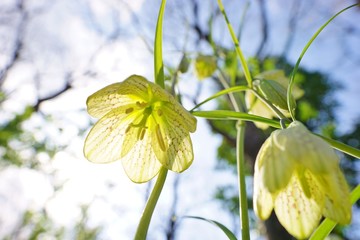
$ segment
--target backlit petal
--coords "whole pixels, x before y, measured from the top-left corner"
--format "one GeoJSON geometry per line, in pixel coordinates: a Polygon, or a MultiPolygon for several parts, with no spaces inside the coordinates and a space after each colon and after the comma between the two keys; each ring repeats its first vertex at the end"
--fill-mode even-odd
{"type": "Polygon", "coordinates": [[[137,98],[141,99],[144,101],[148,102],[149,100],[148,87],[154,84],[150,82],[143,77],[138,75],[131,75],[131,76],[124,80],[121,84],[122,84],[118,91],[119,94],[137,98]]]}
{"type": "Polygon", "coordinates": [[[352,206],[349,197],[349,188],[346,181],[344,175],[338,167],[333,170],[331,174],[328,174],[320,176],[316,176],[316,179],[321,187],[324,193],[325,201],[325,207],[323,211],[323,215],[341,224],[349,224],[351,221],[351,214],[352,216],[351,208],[352,206]]]}
{"type": "Polygon", "coordinates": [[[122,106],[134,103],[134,99],[133,99],[126,95],[122,95],[118,92],[121,87],[124,83],[116,83],[108,86],[102,89],[89,96],[86,103],[88,112],[91,116],[98,118],[102,117],[113,109],[122,106]]]}
{"type": "Polygon", "coordinates": [[[168,122],[176,122],[176,124],[179,124],[183,126],[187,131],[191,132],[195,132],[196,130],[197,120],[191,113],[186,110],[174,99],[172,99],[170,103],[171,104],[164,104],[163,109],[165,114],[164,114],[168,120],[168,122]]]}
{"type": "Polygon", "coordinates": [[[284,191],[279,193],[275,200],[275,212],[280,222],[285,228],[288,232],[297,238],[302,239],[307,238],[313,231],[319,223],[321,216],[322,206],[319,206],[316,198],[307,198],[302,190],[298,177],[294,175],[291,180],[291,181],[284,191]]]}
{"type": "Polygon", "coordinates": [[[183,127],[179,122],[175,121],[169,121],[165,118],[161,118],[163,119],[158,123],[158,129],[155,128],[152,134],[152,139],[153,149],[157,157],[162,165],[170,170],[177,172],[181,172],[187,169],[191,164],[194,158],[192,144],[188,130],[183,127]],[[163,147],[159,140],[164,142],[163,147]],[[160,138],[161,136],[162,140],[160,138]]]}
{"type": "Polygon", "coordinates": [[[329,173],[334,166],[338,165],[338,158],[336,154],[332,148],[325,141],[318,137],[313,135],[303,124],[297,121],[293,121],[287,129],[281,131],[277,139],[279,147],[286,149],[286,153],[289,159],[291,159],[304,167],[310,169],[314,173],[329,173]]]}
{"type": "Polygon", "coordinates": [[[136,183],[141,183],[146,182],[152,179],[159,171],[161,167],[160,163],[157,159],[152,149],[152,140],[150,134],[146,133],[142,139],[137,141],[121,159],[124,169],[126,173],[131,180],[136,183]]]}
{"type": "Polygon", "coordinates": [[[259,171],[258,160],[255,164],[254,181],[254,189],[253,202],[253,206],[255,213],[260,219],[264,220],[268,219],[272,211],[274,206],[273,204],[273,200],[272,196],[264,186],[264,182],[260,174],[259,175],[259,171]]]}
{"type": "Polygon", "coordinates": [[[259,162],[259,174],[262,175],[263,183],[264,185],[270,193],[274,193],[286,187],[294,171],[295,165],[296,163],[287,157],[284,149],[278,148],[275,143],[278,134],[282,130],[278,130],[273,132],[269,138],[265,142],[262,146],[257,157],[257,162],[259,162]]]}
{"type": "Polygon", "coordinates": [[[126,109],[126,106],[124,106],[111,111],[98,121],[91,130],[88,135],[85,141],[84,150],[84,154],[87,159],[92,162],[99,163],[106,163],[115,161],[120,159],[121,147],[124,140],[126,128],[134,119],[125,113],[126,109]]]}

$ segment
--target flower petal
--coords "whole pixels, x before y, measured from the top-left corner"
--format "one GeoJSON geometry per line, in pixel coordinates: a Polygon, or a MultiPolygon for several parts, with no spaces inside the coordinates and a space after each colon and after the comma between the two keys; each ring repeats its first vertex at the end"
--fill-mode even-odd
{"type": "Polygon", "coordinates": [[[111,111],[99,120],[93,127],[89,133],[85,141],[84,148],[84,154],[87,159],[92,162],[99,163],[106,163],[115,161],[121,158],[120,154],[121,152],[122,142],[124,141],[125,133],[126,129],[133,119],[130,115],[126,114],[126,110],[127,106],[123,106],[118,108],[111,111]]]}
{"type": "Polygon", "coordinates": [[[181,105],[173,98],[171,98],[169,104],[165,104],[161,107],[165,113],[164,115],[165,115],[168,120],[168,122],[175,122],[180,125],[184,127],[187,131],[192,132],[192,133],[196,131],[197,121],[197,119],[181,105]]]}
{"type": "MultiPolygon", "coordinates": [[[[196,123],[197,121],[195,117],[189,112],[169,93],[156,84],[148,81],[144,78],[137,75],[133,75],[123,82],[129,84],[129,88],[122,86],[119,92],[122,94],[134,94],[135,90],[132,89],[135,85],[137,89],[136,91],[136,95],[140,95],[144,93],[144,92],[148,93],[148,87],[150,87],[152,96],[148,95],[146,96],[142,95],[143,99],[152,97],[155,99],[151,99],[154,102],[162,102],[162,107],[166,113],[167,117],[175,120],[175,121],[179,122],[186,127],[188,131],[193,132],[196,130],[196,123]]],[[[150,99],[145,100],[150,101],[150,99]]]]}
{"type": "Polygon", "coordinates": [[[260,219],[264,220],[268,219],[272,211],[274,206],[273,204],[273,200],[272,196],[269,192],[264,186],[264,181],[260,174],[259,173],[259,167],[258,165],[259,161],[256,161],[255,165],[254,180],[254,187],[253,202],[253,206],[255,213],[260,219]]]}
{"type": "Polygon", "coordinates": [[[150,82],[145,78],[141,76],[137,75],[131,75],[120,84],[122,84],[118,91],[119,94],[123,95],[127,95],[132,97],[136,97],[141,99],[144,101],[148,102],[150,101],[149,97],[148,87],[156,84],[150,82]]]}
{"type": "Polygon", "coordinates": [[[118,90],[122,85],[122,83],[116,83],[108,86],[102,89],[89,96],[86,103],[88,112],[92,117],[100,118],[102,117],[113,109],[114,109],[120,106],[129,104],[134,101],[133,100],[127,96],[119,94],[118,90]]]}
{"type": "Polygon", "coordinates": [[[338,165],[338,157],[335,152],[330,145],[320,138],[314,135],[301,123],[297,121],[292,122],[288,129],[282,131],[282,144],[280,140],[279,143],[287,149],[286,153],[288,154],[289,158],[293,159],[306,168],[310,169],[314,173],[330,173],[334,167],[338,165]]]}
{"type": "MultiPolygon", "coordinates": [[[[321,212],[322,208],[319,197],[307,198],[302,190],[302,188],[297,175],[294,175],[291,180],[291,181],[284,191],[279,193],[275,200],[275,212],[280,222],[285,228],[288,232],[297,238],[302,239],[307,238],[313,231],[317,226],[321,218],[321,212]]],[[[314,196],[320,196],[314,185],[310,185],[310,191],[314,191],[314,196]]]]}
{"type": "Polygon", "coordinates": [[[349,188],[346,181],[344,176],[338,166],[337,168],[333,170],[331,174],[328,174],[320,176],[316,176],[316,179],[321,187],[324,193],[325,197],[325,207],[323,211],[323,215],[341,224],[349,224],[351,221],[351,217],[352,213],[351,208],[352,206],[350,200],[349,188]]]}
{"type": "Polygon", "coordinates": [[[153,149],[157,157],[163,166],[169,169],[176,172],[181,172],[187,169],[191,164],[194,158],[192,144],[188,130],[184,128],[185,127],[176,121],[171,121],[167,119],[167,111],[164,114],[165,117],[157,120],[156,123],[154,120],[154,128],[152,132],[153,149]]]}
{"type": "MultiPolygon", "coordinates": [[[[142,139],[137,139],[135,143],[132,147],[128,149],[127,154],[121,157],[122,164],[126,173],[131,180],[136,183],[141,183],[146,182],[150,180],[160,171],[161,165],[159,161],[158,161],[152,148],[152,141],[151,134],[147,131],[144,135],[142,139]]],[[[123,148],[126,144],[124,141],[123,148]]]]}
{"type": "Polygon", "coordinates": [[[149,83],[144,77],[136,75],[132,75],[120,83],[111,84],[89,96],[87,100],[87,106],[88,112],[92,117],[100,118],[113,109],[117,108],[124,105],[133,104],[137,102],[149,101],[148,88],[149,83]]]}
{"type": "Polygon", "coordinates": [[[286,156],[284,149],[278,147],[276,143],[276,139],[282,130],[278,130],[273,132],[269,138],[265,142],[262,146],[257,157],[257,161],[259,162],[259,172],[262,176],[264,186],[267,188],[270,193],[274,193],[286,187],[294,171],[296,163],[291,159],[286,156]]]}

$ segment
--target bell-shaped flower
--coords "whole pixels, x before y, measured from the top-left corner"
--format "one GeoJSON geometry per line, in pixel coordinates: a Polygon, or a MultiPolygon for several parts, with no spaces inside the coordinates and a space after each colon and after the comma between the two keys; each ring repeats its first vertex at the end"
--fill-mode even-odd
{"type": "Polygon", "coordinates": [[[254,178],[254,196],[253,200],[255,212],[260,219],[266,220],[274,209],[278,219],[288,232],[297,238],[302,239],[308,237],[318,225],[323,216],[341,224],[348,224],[351,220],[351,206],[348,186],[342,172],[339,167],[339,159],[337,155],[330,145],[319,137],[312,134],[302,123],[295,121],[286,129],[278,130],[274,131],[262,146],[256,160],[254,178]]]}
{"type": "Polygon", "coordinates": [[[87,100],[87,110],[90,115],[100,119],[93,127],[86,138],[84,148],[84,155],[89,161],[97,163],[106,163],[121,160],[125,172],[133,182],[140,183],[148,181],[156,175],[162,166],[176,172],[181,172],[187,169],[192,163],[194,156],[189,132],[195,132],[197,120],[177,102],[173,96],[157,85],[140,76],[133,75],[122,82],[110,85],[92,94],[87,100]]]}

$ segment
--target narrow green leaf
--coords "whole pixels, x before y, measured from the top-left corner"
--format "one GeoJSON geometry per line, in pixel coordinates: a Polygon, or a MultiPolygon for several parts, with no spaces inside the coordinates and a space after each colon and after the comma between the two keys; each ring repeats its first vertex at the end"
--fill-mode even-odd
{"type": "Polygon", "coordinates": [[[192,113],[194,116],[217,120],[241,120],[246,121],[259,122],[264,123],[276,128],[280,128],[281,127],[279,121],[266,118],[255,115],[239,112],[235,112],[227,110],[216,110],[212,111],[193,111],[192,113]]]}
{"type": "Polygon", "coordinates": [[[191,218],[200,220],[205,221],[216,226],[222,230],[225,233],[229,240],[237,240],[236,236],[225,226],[222,224],[216,221],[209,219],[201,217],[193,216],[186,216],[183,218],[191,218]]]}
{"type": "MultiPolygon", "coordinates": [[[[309,239],[310,240],[322,240],[326,238],[331,232],[333,230],[337,223],[327,218],[318,226],[318,227],[314,232],[309,239]]],[[[354,204],[360,199],[360,184],[351,192],[350,199],[351,203],[354,204]]]]}
{"type": "Polygon", "coordinates": [[[220,10],[223,15],[225,20],[230,34],[233,42],[235,46],[236,53],[238,54],[244,73],[246,79],[249,87],[253,86],[252,85],[252,80],[250,72],[244,56],[240,47],[240,45],[232,26],[228,18],[221,0],[217,0],[218,4],[220,10]]]}
{"type": "Polygon", "coordinates": [[[334,148],[340,151],[356,158],[360,158],[360,150],[352,147],[341,142],[325,137],[318,134],[314,134],[320,137],[326,141],[334,148]]]}
{"type": "Polygon", "coordinates": [[[291,100],[292,94],[292,90],[294,82],[294,79],[301,61],[304,55],[312,43],[326,26],[331,22],[339,15],[343,12],[355,6],[360,5],[358,4],[354,4],[350,6],[343,9],[337,13],[332,17],[316,31],[316,32],[311,38],[302,51],[297,61],[291,74],[287,93],[287,99],[288,109],[290,113],[293,120],[295,120],[294,111],[296,104],[294,103],[296,102],[291,100]]]}
{"type": "Polygon", "coordinates": [[[220,91],[198,104],[191,110],[189,111],[191,112],[195,109],[208,102],[211,100],[223,95],[230,93],[244,91],[251,89],[246,86],[235,86],[237,87],[233,87],[225,89],[220,91]]]}
{"type": "Polygon", "coordinates": [[[166,0],[162,0],[158,16],[155,35],[154,52],[154,63],[155,79],[155,83],[156,83],[163,88],[164,88],[164,71],[163,67],[162,48],[162,32],[163,20],[166,2],[166,0]]]}

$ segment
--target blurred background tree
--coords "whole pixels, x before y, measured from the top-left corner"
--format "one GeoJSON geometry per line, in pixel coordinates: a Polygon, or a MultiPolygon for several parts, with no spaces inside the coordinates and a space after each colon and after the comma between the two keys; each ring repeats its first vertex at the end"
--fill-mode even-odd
{"type": "MultiPolygon", "coordinates": [[[[0,2],[0,181],[7,185],[9,172],[23,176],[27,170],[46,179],[49,189],[37,206],[26,204],[23,210],[11,212],[19,215],[10,229],[1,228],[0,238],[15,239],[36,239],[49,236],[59,239],[77,239],[118,238],[100,233],[107,229],[106,222],[94,221],[96,211],[91,207],[102,202],[123,219],[132,213],[120,205],[118,198],[113,201],[107,199],[121,189],[128,189],[130,185],[123,186],[114,178],[106,180],[99,193],[95,191],[91,197],[79,190],[78,195],[85,196],[82,203],[77,203],[76,215],[71,223],[62,225],[55,222],[48,207],[65,193],[71,178],[84,178],[87,167],[77,163],[73,174],[64,174],[64,167],[58,162],[82,160],[81,151],[84,134],[92,123],[85,111],[85,99],[90,93],[106,84],[124,79],[134,73],[151,76],[152,68],[150,63],[155,22],[159,2],[114,0],[94,1],[9,0],[0,2]]],[[[333,22],[315,42],[304,59],[296,81],[305,94],[298,100],[297,115],[311,130],[339,140],[359,149],[359,112],[355,98],[360,86],[356,80],[359,76],[360,51],[355,51],[360,42],[359,9],[354,9],[345,13],[333,22]]],[[[169,89],[180,95],[183,102],[190,106],[224,87],[222,81],[232,85],[244,84],[244,78],[225,25],[215,1],[185,0],[174,0],[167,3],[164,26],[164,57],[169,89]],[[201,76],[195,65],[196,60],[203,56],[208,57],[202,68],[209,67],[201,76]]],[[[234,26],[250,65],[252,77],[269,70],[280,69],[288,76],[302,48],[318,27],[336,12],[349,4],[339,0],[293,1],[278,0],[270,2],[258,1],[224,1],[230,20],[234,26]]],[[[164,239],[184,239],[185,220],[181,220],[181,190],[187,183],[182,176],[176,176],[170,186],[172,199],[155,232],[164,239]]],[[[226,171],[228,175],[235,173],[235,122],[207,121],[207,125],[218,140],[216,171],[226,171]]],[[[249,206],[251,206],[251,185],[254,161],[259,148],[272,129],[261,130],[252,124],[247,124],[246,145],[247,170],[249,186],[249,206]]],[[[219,183],[212,195],[229,214],[235,232],[239,232],[237,188],[235,184],[219,183]]],[[[292,239],[277,222],[275,215],[263,224],[250,213],[253,232],[268,239],[292,239]]],[[[351,185],[359,184],[360,161],[341,154],[341,163],[351,185]]],[[[346,239],[357,239],[351,230],[356,228],[357,221],[349,228],[338,227],[334,233],[346,239]]],[[[230,100],[224,97],[212,104],[212,108],[231,109],[230,100]]],[[[14,196],[8,192],[16,190],[9,188],[0,188],[1,195],[7,206],[14,196]]],[[[136,190],[146,199],[148,185],[136,190]]],[[[10,213],[2,209],[1,222],[11,221],[5,215],[10,213]]],[[[96,179],[96,172],[106,170],[89,170],[89,175],[96,179]]],[[[241,102],[241,93],[234,96],[241,102]]],[[[126,226],[125,235],[129,234],[126,226]]],[[[359,214],[357,209],[354,216],[359,214]]]]}

